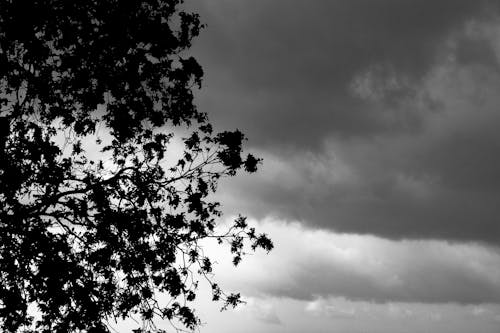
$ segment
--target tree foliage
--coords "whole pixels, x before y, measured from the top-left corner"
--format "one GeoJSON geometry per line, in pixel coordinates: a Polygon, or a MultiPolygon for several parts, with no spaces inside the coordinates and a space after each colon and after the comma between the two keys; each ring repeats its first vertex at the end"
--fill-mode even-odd
{"type": "Polygon", "coordinates": [[[0,322],[5,332],[109,332],[108,322],[117,318],[140,317],[144,323],[135,332],[153,330],[155,318],[168,319],[192,330],[200,323],[190,303],[195,299],[199,281],[205,278],[212,288],[214,300],[221,300],[225,307],[240,302],[238,294],[225,294],[212,279],[212,263],[199,243],[208,237],[229,244],[237,265],[246,248],[271,250],[272,244],[265,234],[259,234],[240,216],[224,233],[218,234],[217,224],[221,214],[219,204],[209,198],[221,177],[234,176],[239,169],[255,172],[260,159],[242,152],[243,134],[238,131],[214,133],[206,115],[193,104],[193,88],[201,86],[203,72],[197,60],[185,54],[202,27],[198,15],[182,10],[182,0],[0,0],[0,322]],[[183,153],[173,160],[172,143],[182,131],[183,153]],[[93,155],[87,146],[90,140],[101,151],[93,155]],[[158,295],[168,295],[170,301],[163,304],[158,295]]]}

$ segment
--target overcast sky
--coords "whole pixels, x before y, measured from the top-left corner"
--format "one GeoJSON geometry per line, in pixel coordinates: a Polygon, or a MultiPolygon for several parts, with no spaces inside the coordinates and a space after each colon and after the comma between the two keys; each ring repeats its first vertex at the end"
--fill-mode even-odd
{"type": "Polygon", "coordinates": [[[219,129],[240,129],[248,135],[247,148],[265,159],[259,174],[230,179],[218,189],[228,217],[242,211],[274,239],[276,248],[269,256],[254,255],[235,271],[222,259],[216,271],[224,287],[242,292],[249,303],[236,311],[220,313],[208,304],[200,305],[200,314],[208,323],[200,332],[410,332],[499,333],[500,320],[500,2],[473,0],[250,0],[199,0],[191,4],[207,25],[192,50],[206,72],[203,88],[197,94],[197,103],[219,129]]]}

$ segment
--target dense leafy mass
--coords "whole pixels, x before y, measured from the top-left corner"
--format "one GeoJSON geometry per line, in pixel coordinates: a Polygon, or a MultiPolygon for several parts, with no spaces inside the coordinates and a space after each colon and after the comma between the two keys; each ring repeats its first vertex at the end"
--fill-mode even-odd
{"type": "Polygon", "coordinates": [[[182,0],[0,0],[0,324],[5,332],[109,332],[108,322],[118,318],[139,317],[143,322],[134,332],[153,331],[156,318],[167,319],[188,329],[194,329],[200,322],[190,304],[195,298],[199,281],[205,279],[212,288],[214,300],[221,300],[223,307],[239,303],[239,294],[225,294],[212,279],[212,264],[199,242],[209,237],[228,244],[237,265],[246,247],[272,249],[271,240],[248,226],[244,217],[237,218],[233,225],[220,234],[216,226],[221,213],[219,204],[209,199],[221,177],[234,176],[239,169],[255,172],[260,159],[242,153],[243,134],[239,131],[214,133],[206,115],[193,105],[193,88],[201,85],[203,71],[195,59],[185,54],[202,27],[198,15],[182,10],[182,0]],[[170,149],[177,132],[182,132],[182,153],[174,159],[170,149]],[[90,141],[101,152],[92,155],[88,147],[90,141]]]}

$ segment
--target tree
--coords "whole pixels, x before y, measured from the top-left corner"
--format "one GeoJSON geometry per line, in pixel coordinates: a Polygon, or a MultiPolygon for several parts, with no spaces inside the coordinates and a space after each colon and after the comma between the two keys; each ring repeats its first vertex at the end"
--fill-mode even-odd
{"type": "Polygon", "coordinates": [[[220,205],[210,197],[221,177],[234,176],[240,169],[255,173],[260,160],[252,155],[242,155],[244,136],[239,130],[214,133],[206,114],[198,110],[193,103],[193,88],[201,86],[203,68],[186,52],[202,27],[198,15],[182,9],[182,0],[0,0],[0,322],[5,332],[109,332],[108,320],[138,315],[144,324],[134,332],[154,330],[154,320],[159,317],[183,324],[189,330],[200,324],[190,302],[195,299],[199,280],[206,278],[212,288],[214,300],[221,300],[223,307],[239,304],[239,294],[225,294],[212,279],[212,261],[204,253],[201,241],[210,237],[229,245],[236,266],[244,255],[246,246],[271,250],[273,242],[264,234],[258,234],[241,216],[222,234],[217,228],[221,214],[220,205]],[[183,153],[176,158],[167,149],[178,135],[182,135],[183,153]],[[100,155],[90,154],[89,140],[100,150],[100,155]],[[171,301],[161,305],[158,294],[168,295],[171,301]]]}

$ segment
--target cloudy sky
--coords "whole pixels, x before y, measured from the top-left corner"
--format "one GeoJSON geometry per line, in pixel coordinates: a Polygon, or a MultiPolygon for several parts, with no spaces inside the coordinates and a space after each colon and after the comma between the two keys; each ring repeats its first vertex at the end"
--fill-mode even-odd
{"type": "Polygon", "coordinates": [[[277,248],[267,256],[260,254],[249,257],[237,270],[221,259],[216,271],[223,287],[243,292],[248,304],[235,310],[221,313],[211,304],[200,304],[199,313],[207,323],[200,332],[371,332],[416,332],[500,333],[500,130],[500,5],[499,1],[463,0],[251,0],[199,0],[191,4],[207,25],[192,50],[206,72],[203,88],[197,94],[197,103],[219,129],[240,129],[248,135],[247,148],[265,159],[259,174],[230,179],[218,189],[228,217],[241,211],[272,237],[277,248]]]}

